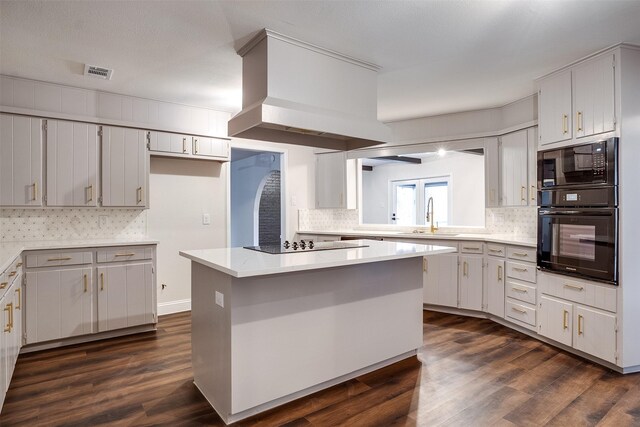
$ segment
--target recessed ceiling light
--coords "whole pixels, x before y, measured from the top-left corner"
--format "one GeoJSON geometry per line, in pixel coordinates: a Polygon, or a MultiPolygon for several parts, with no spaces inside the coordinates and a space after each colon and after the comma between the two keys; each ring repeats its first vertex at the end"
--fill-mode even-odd
{"type": "Polygon", "coordinates": [[[437,153],[438,153],[439,156],[442,157],[446,155],[446,150],[442,148],[440,148],[437,153]]]}

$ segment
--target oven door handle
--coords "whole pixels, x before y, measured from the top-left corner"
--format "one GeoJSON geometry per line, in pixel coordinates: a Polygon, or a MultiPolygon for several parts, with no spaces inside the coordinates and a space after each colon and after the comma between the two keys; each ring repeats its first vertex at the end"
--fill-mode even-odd
{"type": "Polygon", "coordinates": [[[612,216],[615,214],[610,211],[593,211],[571,210],[558,211],[552,210],[540,210],[539,215],[564,216],[570,215],[587,216],[612,216]]]}

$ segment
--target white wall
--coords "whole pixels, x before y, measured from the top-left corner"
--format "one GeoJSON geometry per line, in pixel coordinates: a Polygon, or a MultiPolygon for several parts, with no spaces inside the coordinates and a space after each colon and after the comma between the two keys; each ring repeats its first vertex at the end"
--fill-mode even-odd
{"type": "Polygon", "coordinates": [[[190,261],[177,255],[179,250],[226,247],[227,225],[226,195],[227,187],[227,172],[228,164],[208,161],[152,157],[150,173],[150,208],[147,212],[148,235],[160,242],[157,249],[157,275],[159,314],[190,309],[190,261]],[[208,213],[211,218],[211,225],[202,225],[202,213],[208,213]],[[162,290],[162,284],[167,284],[166,288],[162,290]]]}
{"type": "Polygon", "coordinates": [[[232,152],[230,193],[231,213],[230,217],[231,237],[231,247],[248,246],[258,244],[254,240],[255,227],[254,220],[256,198],[262,182],[272,171],[281,170],[280,165],[282,154],[267,152],[256,152],[255,155],[237,160],[233,160],[233,149],[232,152]]]}
{"type": "Polygon", "coordinates": [[[387,224],[389,218],[390,182],[396,180],[424,178],[449,175],[452,197],[451,206],[452,220],[450,226],[483,226],[485,221],[484,176],[484,157],[479,155],[448,152],[447,156],[423,159],[423,164],[393,163],[373,167],[373,171],[362,171],[363,213],[363,223],[368,224],[387,224]]]}

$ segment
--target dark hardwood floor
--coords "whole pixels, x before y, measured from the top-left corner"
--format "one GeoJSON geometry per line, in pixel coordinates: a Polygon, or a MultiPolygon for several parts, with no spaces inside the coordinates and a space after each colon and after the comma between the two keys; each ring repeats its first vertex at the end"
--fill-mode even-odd
{"type": "MultiPolygon", "coordinates": [[[[429,312],[424,313],[424,346],[418,357],[407,360],[290,403],[242,422],[237,425],[336,426],[448,425],[457,426],[577,426],[600,425],[613,426],[640,425],[640,374],[623,376],[508,329],[490,321],[429,312]]],[[[22,425],[32,426],[149,425],[224,425],[193,385],[190,361],[190,313],[161,317],[157,333],[148,333],[20,356],[0,420],[1,426],[22,425]]]]}

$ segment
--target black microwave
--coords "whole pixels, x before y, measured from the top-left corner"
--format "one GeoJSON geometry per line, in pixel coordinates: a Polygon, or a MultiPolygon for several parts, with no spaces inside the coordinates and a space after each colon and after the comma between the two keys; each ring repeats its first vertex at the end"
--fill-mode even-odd
{"type": "Polygon", "coordinates": [[[614,186],[618,185],[617,168],[617,153],[618,137],[589,143],[539,152],[537,164],[538,172],[538,189],[542,191],[546,190],[577,187],[614,186]]]}

